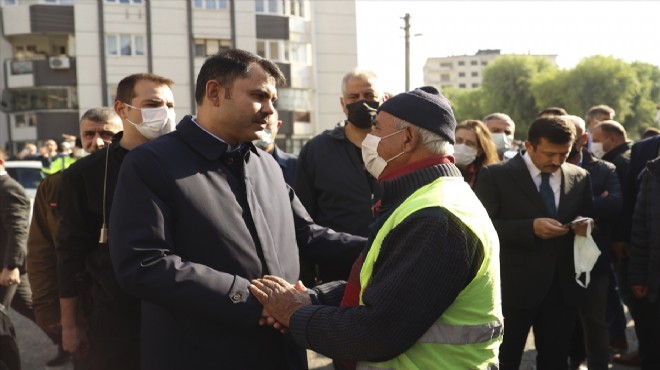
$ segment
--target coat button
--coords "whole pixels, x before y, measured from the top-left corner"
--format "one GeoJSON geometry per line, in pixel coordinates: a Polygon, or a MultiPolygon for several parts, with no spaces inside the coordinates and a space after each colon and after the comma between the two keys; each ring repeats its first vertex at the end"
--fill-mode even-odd
{"type": "Polygon", "coordinates": [[[240,301],[242,297],[242,294],[239,292],[238,292],[233,295],[232,294],[231,300],[236,303],[240,301]]]}

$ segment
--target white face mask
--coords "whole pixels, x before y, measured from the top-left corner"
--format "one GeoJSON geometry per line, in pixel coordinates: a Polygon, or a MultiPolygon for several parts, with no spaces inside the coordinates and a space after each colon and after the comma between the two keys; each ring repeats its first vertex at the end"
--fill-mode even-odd
{"type": "Polygon", "coordinates": [[[175,130],[176,120],[176,115],[174,109],[165,106],[154,108],[138,108],[128,104],[125,104],[129,107],[140,110],[142,115],[142,123],[135,123],[127,119],[145,138],[151,140],[175,130]]]}
{"type": "Polygon", "coordinates": [[[377,149],[380,141],[387,138],[404,131],[406,129],[403,129],[383,137],[379,137],[368,133],[367,135],[362,143],[362,157],[366,168],[369,173],[377,179],[382,173],[389,162],[404,154],[403,151],[388,160],[386,160],[379,156],[377,149]]]}
{"type": "Polygon", "coordinates": [[[257,147],[263,150],[265,150],[274,142],[272,132],[270,129],[267,128],[262,131],[258,132],[259,139],[253,141],[253,144],[257,147]]]}
{"type": "Polygon", "coordinates": [[[593,268],[601,252],[598,248],[591,235],[591,221],[588,221],[587,232],[586,237],[575,235],[574,242],[574,261],[576,276],[576,283],[586,289],[590,282],[590,272],[593,268]],[[585,280],[585,285],[578,279],[582,273],[586,273],[585,280]]]}
{"type": "Polygon", "coordinates": [[[454,153],[453,155],[455,159],[455,164],[458,166],[466,166],[470,164],[475,161],[478,152],[477,149],[470,147],[465,144],[455,144],[454,147],[454,153]]]}
{"type": "Polygon", "coordinates": [[[592,142],[591,145],[591,151],[596,157],[601,158],[605,155],[605,151],[604,151],[602,142],[592,142]]]}
{"type": "Polygon", "coordinates": [[[499,133],[493,133],[492,135],[493,141],[497,149],[500,153],[508,150],[511,149],[513,141],[513,135],[506,135],[505,133],[501,132],[499,133]]]}

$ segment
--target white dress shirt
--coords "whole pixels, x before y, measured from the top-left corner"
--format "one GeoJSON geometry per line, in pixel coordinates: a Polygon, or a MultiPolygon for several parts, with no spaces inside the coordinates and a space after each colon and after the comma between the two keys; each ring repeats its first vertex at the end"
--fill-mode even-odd
{"type": "MultiPolygon", "coordinates": [[[[549,183],[554,195],[556,209],[559,209],[559,204],[561,184],[561,169],[558,170],[551,174],[550,173],[549,183]]],[[[538,190],[540,189],[541,184],[542,180],[541,175],[541,171],[533,163],[527,152],[524,153],[523,158],[530,174],[538,190]]]]}

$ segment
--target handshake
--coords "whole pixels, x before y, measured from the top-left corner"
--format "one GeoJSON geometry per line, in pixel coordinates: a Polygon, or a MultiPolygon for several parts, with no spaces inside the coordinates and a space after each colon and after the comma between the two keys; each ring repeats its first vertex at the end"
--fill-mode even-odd
{"type": "Polygon", "coordinates": [[[296,310],[303,306],[313,304],[307,292],[307,288],[299,280],[294,286],[278,276],[266,275],[262,278],[252,280],[249,289],[250,291],[264,307],[259,324],[271,326],[283,333],[288,332],[289,322],[291,317],[296,310]]]}

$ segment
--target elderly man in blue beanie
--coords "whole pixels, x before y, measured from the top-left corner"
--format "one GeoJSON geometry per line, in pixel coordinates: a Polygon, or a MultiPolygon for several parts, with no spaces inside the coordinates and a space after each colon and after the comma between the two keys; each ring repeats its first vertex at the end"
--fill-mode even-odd
{"type": "Polygon", "coordinates": [[[349,281],[328,283],[304,292],[299,284],[295,287],[274,275],[253,281],[250,289],[263,305],[269,317],[261,321],[283,331],[288,328],[297,344],[338,360],[346,368],[371,369],[493,369],[498,367],[498,352],[503,330],[499,285],[499,244],[497,235],[485,209],[464,181],[452,157],[456,122],[449,101],[433,87],[422,87],[389,99],[379,107],[373,129],[362,144],[362,154],[366,168],[384,187],[383,199],[377,206],[378,218],[371,226],[371,233],[367,246],[354,265],[349,281]]]}

